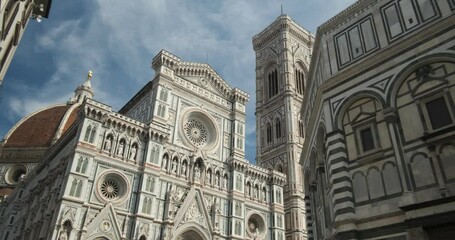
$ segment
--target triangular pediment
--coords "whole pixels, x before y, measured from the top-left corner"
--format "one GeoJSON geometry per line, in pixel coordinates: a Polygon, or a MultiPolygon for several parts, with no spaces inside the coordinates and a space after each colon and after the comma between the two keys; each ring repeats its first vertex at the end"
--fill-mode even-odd
{"type": "Polygon", "coordinates": [[[95,239],[99,237],[106,237],[112,240],[120,240],[122,236],[121,229],[119,225],[117,217],[114,208],[111,203],[108,203],[95,218],[91,221],[87,227],[87,233],[85,239],[95,239]]]}
{"type": "Polygon", "coordinates": [[[228,84],[216,71],[207,64],[199,63],[180,62],[175,70],[174,76],[181,78],[204,89],[216,94],[222,96],[229,98],[231,96],[231,92],[232,88],[228,84]]]}
{"type": "Polygon", "coordinates": [[[231,107],[230,102],[233,100],[237,101],[242,104],[246,104],[249,98],[247,93],[237,88],[233,88],[209,65],[205,63],[185,62],[181,61],[180,58],[162,49],[154,58],[152,62],[152,67],[156,72],[159,75],[165,76],[173,80],[173,84],[177,85],[192,92],[192,93],[208,99],[224,106],[231,107]]]}
{"type": "Polygon", "coordinates": [[[208,208],[205,203],[203,195],[200,189],[193,187],[188,194],[176,215],[172,231],[173,233],[178,232],[178,229],[183,228],[187,225],[196,225],[205,231],[208,236],[212,231],[212,225],[210,221],[210,215],[207,210],[208,208]]]}

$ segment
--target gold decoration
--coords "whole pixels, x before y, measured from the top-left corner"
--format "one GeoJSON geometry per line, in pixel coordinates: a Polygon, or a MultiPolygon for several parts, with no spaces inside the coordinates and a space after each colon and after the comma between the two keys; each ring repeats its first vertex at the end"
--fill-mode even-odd
{"type": "Polygon", "coordinates": [[[91,79],[93,75],[93,71],[89,70],[91,71],[88,71],[87,80],[90,80],[91,79]]]}

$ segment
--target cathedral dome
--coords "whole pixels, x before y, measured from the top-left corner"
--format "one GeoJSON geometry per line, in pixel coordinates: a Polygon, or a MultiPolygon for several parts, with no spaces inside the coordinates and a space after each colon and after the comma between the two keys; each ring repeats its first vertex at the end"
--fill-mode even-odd
{"type": "Polygon", "coordinates": [[[48,148],[73,124],[77,116],[77,104],[69,105],[63,104],[65,105],[54,105],[37,111],[25,117],[12,128],[5,137],[3,147],[6,148],[48,148]]]}
{"type": "Polygon", "coordinates": [[[69,128],[76,121],[78,109],[85,99],[93,97],[94,93],[91,84],[91,79],[93,75],[92,71],[89,71],[87,78],[84,83],[76,88],[74,96],[69,101],[67,104],[63,104],[53,105],[37,111],[25,117],[20,121],[8,132],[3,140],[3,149],[8,148],[48,148],[54,144],[69,128]]]}

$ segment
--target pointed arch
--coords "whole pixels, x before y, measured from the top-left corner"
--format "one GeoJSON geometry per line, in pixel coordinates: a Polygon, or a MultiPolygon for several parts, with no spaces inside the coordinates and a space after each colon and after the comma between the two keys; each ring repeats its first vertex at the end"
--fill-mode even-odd
{"type": "Polygon", "coordinates": [[[72,181],[70,190],[69,195],[71,196],[75,196],[77,185],[78,183],[76,179],[72,179],[74,180],[72,181]]]}
{"type": "Polygon", "coordinates": [[[308,72],[306,69],[304,63],[303,65],[301,61],[299,61],[295,64],[294,73],[295,87],[297,94],[302,95],[304,94],[306,77],[308,72]]]}
{"type": "Polygon", "coordinates": [[[81,173],[84,173],[85,174],[87,169],[88,163],[88,158],[85,158],[83,161],[81,169],[81,173]]]}
{"type": "Polygon", "coordinates": [[[89,142],[90,136],[90,134],[92,130],[92,126],[90,125],[86,128],[85,137],[84,135],[84,140],[85,142],[89,142]]]}
{"type": "Polygon", "coordinates": [[[277,139],[281,138],[282,136],[282,131],[281,120],[278,118],[276,118],[275,121],[275,134],[277,139]]]}
{"type": "Polygon", "coordinates": [[[83,184],[83,181],[81,180],[79,180],[77,184],[75,196],[78,197],[82,196],[81,195],[82,188],[83,184]]]}
{"type": "Polygon", "coordinates": [[[169,155],[168,153],[164,153],[162,159],[162,169],[168,170],[169,160],[169,155]]]}
{"type": "Polygon", "coordinates": [[[264,84],[266,87],[266,91],[264,91],[264,99],[266,99],[274,97],[279,91],[279,86],[278,69],[277,65],[275,61],[270,61],[266,66],[264,74],[264,80],[266,84],[264,84]]]}
{"type": "Polygon", "coordinates": [[[267,144],[273,143],[272,142],[272,127],[270,122],[267,122],[266,127],[266,136],[267,144]]]}
{"type": "Polygon", "coordinates": [[[83,163],[83,158],[82,156],[80,157],[79,158],[77,162],[76,170],[74,171],[78,172],[81,172],[81,170],[83,163]]]}

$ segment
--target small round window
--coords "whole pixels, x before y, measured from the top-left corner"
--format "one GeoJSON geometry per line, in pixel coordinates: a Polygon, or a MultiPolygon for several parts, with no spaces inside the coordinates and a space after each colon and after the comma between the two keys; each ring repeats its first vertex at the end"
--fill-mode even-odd
{"type": "Polygon", "coordinates": [[[129,187],[129,183],[125,176],[119,172],[113,171],[108,171],[101,174],[98,180],[98,189],[97,193],[99,197],[103,200],[107,202],[119,203],[125,201],[129,187]]]}
{"type": "Polygon", "coordinates": [[[18,183],[24,179],[27,173],[27,170],[25,166],[23,165],[16,165],[8,169],[8,170],[5,176],[5,180],[8,184],[13,185],[18,183]]]}

